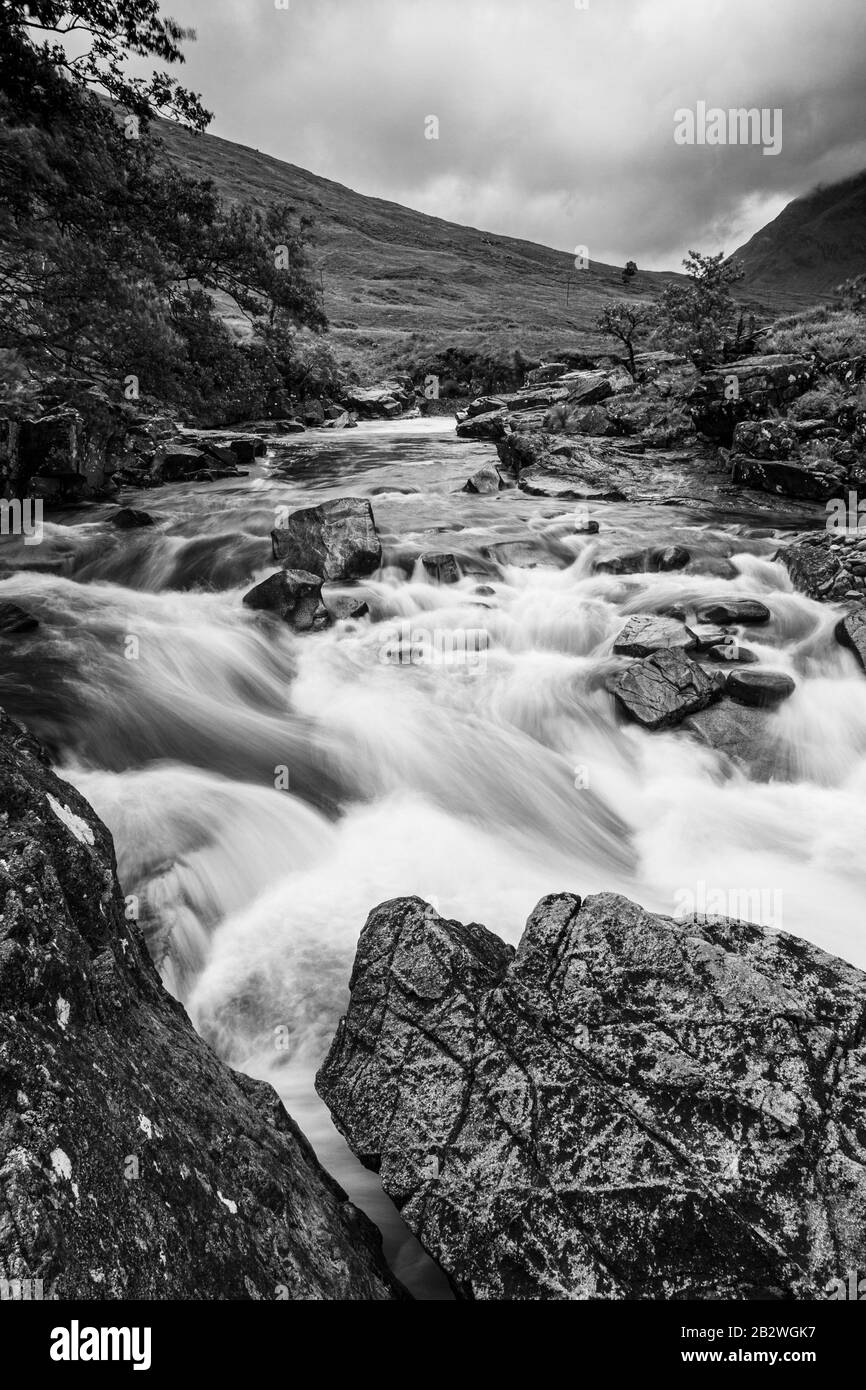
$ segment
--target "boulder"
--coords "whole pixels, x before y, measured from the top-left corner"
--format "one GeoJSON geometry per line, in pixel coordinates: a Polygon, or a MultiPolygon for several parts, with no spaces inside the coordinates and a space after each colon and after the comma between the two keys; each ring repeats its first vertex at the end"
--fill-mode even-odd
{"type": "Polygon", "coordinates": [[[681,623],[663,616],[642,614],[631,617],[614,641],[613,652],[618,655],[645,657],[661,650],[679,649],[690,650],[696,645],[694,636],[690,630],[681,623]]]}
{"type": "Polygon", "coordinates": [[[742,454],[754,459],[789,459],[798,449],[798,433],[796,425],[782,418],[742,421],[736,425],[733,436],[732,449],[735,454],[742,454]]]}
{"type": "Polygon", "coordinates": [[[839,620],[835,628],[835,635],[838,642],[853,652],[861,667],[866,671],[866,608],[860,608],[839,620]]]}
{"type": "Polygon", "coordinates": [[[450,584],[458,582],[460,578],[460,569],[456,557],[450,553],[435,553],[429,552],[421,555],[421,564],[428,577],[437,584],[450,584]]]}
{"type": "Polygon", "coordinates": [[[192,474],[203,471],[208,456],[200,449],[185,445],[162,448],[157,452],[151,471],[152,478],[160,482],[171,482],[187,479],[192,474]]]}
{"type": "Polygon", "coordinates": [[[401,1295],[385,1264],[377,1231],[328,1174],[270,1086],[230,1070],[195,1032],[182,1006],[163,987],[117,881],[114,849],[108,831],[74,787],[54,774],[37,743],[0,713],[0,1153],[0,1279],[43,1281],[45,1295],[60,1300],[388,1300],[401,1295]]]}
{"type": "Polygon", "coordinates": [[[758,459],[735,454],[731,459],[731,477],[733,482],[752,488],[789,497],[820,502],[844,495],[847,475],[845,466],[827,461],[813,462],[806,461],[758,459]]]}
{"type": "Polygon", "coordinates": [[[358,941],[348,1009],[317,1078],[317,1088],[353,1151],[380,1179],[405,1221],[442,1268],[461,1299],[506,1301],[647,1300],[819,1300],[841,1273],[866,1267],[866,1146],[861,1101],[866,1083],[866,975],[805,941],[725,916],[652,914],[621,896],[559,894],[542,899],[531,915],[517,951],[481,925],[446,921],[419,898],[390,900],[372,911],[358,941]]]}
{"type": "Polygon", "coordinates": [[[380,565],[382,552],[371,506],[367,499],[341,498],[326,502],[318,506],[293,512],[271,532],[274,560],[285,568],[308,571],[327,580],[346,580],[363,577],[375,571],[380,565]]]}
{"type": "Polygon", "coordinates": [[[2,601],[0,605],[0,637],[23,634],[36,630],[39,626],[39,620],[33,615],[12,602],[2,601]]]}
{"type": "Polygon", "coordinates": [[[332,621],[358,620],[368,615],[370,610],[367,602],[360,598],[349,595],[330,597],[327,602],[327,609],[332,621]]]}
{"type": "Polygon", "coordinates": [[[718,681],[704,671],[681,650],[661,650],[617,673],[608,681],[608,688],[625,714],[648,729],[655,731],[672,727],[689,715],[703,708],[719,698],[722,692],[718,681]]]}
{"type": "Polygon", "coordinates": [[[727,679],[726,692],[737,703],[763,709],[774,708],[789,698],[796,688],[794,680],[785,673],[762,670],[731,671],[727,679]]]}
{"type": "Polygon", "coordinates": [[[485,465],[469,478],[461,491],[474,494],[489,495],[498,492],[504,485],[498,470],[493,464],[485,465]]]}
{"type": "Polygon", "coordinates": [[[785,566],[795,587],[809,597],[817,600],[841,596],[849,586],[850,581],[846,569],[841,562],[841,549],[831,550],[831,536],[825,532],[800,539],[792,544],[784,546],[775,557],[785,566]]]}
{"type": "Polygon", "coordinates": [[[458,437],[472,440],[487,440],[498,441],[506,435],[506,427],[509,416],[505,409],[501,409],[482,414],[459,421],[456,427],[456,433],[458,437]]]}
{"type": "Polygon", "coordinates": [[[111,522],[116,528],[124,530],[144,528],[154,525],[154,518],[146,511],[123,507],[114,512],[110,518],[111,522]]]}
{"type": "Polygon", "coordinates": [[[322,581],[320,577],[305,571],[280,569],[253,588],[243,598],[244,605],[254,610],[272,612],[297,631],[302,632],[320,630],[328,626],[330,618],[321,596],[322,581]]]}
{"type": "Polygon", "coordinates": [[[714,368],[698,378],[689,397],[689,408],[697,430],[730,447],[737,424],[746,419],[763,420],[801,395],[812,385],[816,369],[813,360],[792,354],[778,354],[747,358],[714,368]]]}

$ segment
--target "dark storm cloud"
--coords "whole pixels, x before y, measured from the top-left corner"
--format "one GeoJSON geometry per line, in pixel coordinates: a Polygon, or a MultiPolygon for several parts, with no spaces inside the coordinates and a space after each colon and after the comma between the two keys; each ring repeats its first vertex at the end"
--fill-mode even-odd
{"type": "Polygon", "coordinates": [[[359,189],[446,218],[568,249],[585,243],[595,259],[619,262],[632,255],[645,267],[676,266],[687,248],[732,250],[798,193],[866,167],[866,99],[862,74],[866,40],[866,4],[853,0],[590,0],[585,10],[570,0],[290,0],[286,10],[269,0],[166,0],[166,10],[199,31],[182,75],[217,113],[213,131],[359,189]],[[674,141],[674,112],[701,102],[719,108],[781,108],[783,142],[778,157],[766,157],[759,146],[678,146],[674,141]],[[439,140],[425,140],[425,116],[439,119],[439,140]]]}

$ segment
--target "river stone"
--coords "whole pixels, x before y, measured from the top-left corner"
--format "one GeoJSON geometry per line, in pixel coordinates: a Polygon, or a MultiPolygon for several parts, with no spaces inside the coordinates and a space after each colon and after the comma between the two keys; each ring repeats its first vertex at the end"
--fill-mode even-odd
{"type": "Polygon", "coordinates": [[[360,598],[347,595],[328,599],[327,608],[331,618],[335,621],[358,619],[368,615],[370,610],[366,601],[360,598]]]}
{"type": "Polygon", "coordinates": [[[502,478],[495,466],[485,465],[469,478],[461,491],[469,493],[487,495],[497,493],[503,486],[502,478]]]}
{"type": "Polygon", "coordinates": [[[42,1280],[46,1296],[64,1300],[387,1300],[400,1294],[384,1263],[378,1233],[327,1173],[269,1085],[229,1070],[196,1034],[182,1006],[163,988],[136,922],[129,920],[110,835],[83,796],[51,772],[45,753],[0,711],[0,1242],[0,1280],[42,1280]]]}
{"type": "Polygon", "coordinates": [[[683,624],[662,616],[641,614],[632,616],[615,639],[613,648],[614,654],[641,657],[646,657],[660,650],[678,648],[689,650],[695,645],[693,635],[683,624]]]}
{"type": "Polygon", "coordinates": [[[450,553],[426,553],[421,556],[422,567],[429,578],[434,582],[440,584],[450,584],[458,582],[460,578],[460,570],[455,556],[450,553]]]}
{"type": "Polygon", "coordinates": [[[530,917],[517,952],[483,926],[444,920],[418,898],[390,900],[373,910],[359,938],[348,1009],[317,1078],[317,1088],[357,1157],[377,1174],[410,1228],[445,1271],[459,1297],[478,1300],[686,1299],[820,1299],[840,1272],[866,1266],[866,1138],[861,1120],[866,1082],[866,975],[801,939],[725,917],[655,915],[616,894],[543,898],[530,917]]]}
{"type": "Polygon", "coordinates": [[[667,547],[651,547],[641,551],[628,553],[599,562],[596,566],[597,572],[619,574],[654,572],[669,572],[685,568],[691,560],[690,552],[683,547],[671,546],[667,547]]]}
{"type": "Polygon", "coordinates": [[[754,625],[768,623],[771,619],[771,612],[764,604],[756,600],[731,598],[716,600],[698,605],[696,620],[700,623],[716,625],[754,625]]]}
{"type": "Polygon", "coordinates": [[[796,684],[792,678],[785,673],[760,670],[734,671],[728,676],[726,688],[727,694],[738,703],[761,708],[773,708],[788,699],[795,692],[796,684]]]}
{"type": "Polygon", "coordinates": [[[608,687],[625,713],[648,729],[657,730],[672,727],[688,715],[704,707],[720,697],[721,689],[718,680],[705,672],[681,650],[662,650],[633,664],[610,679],[608,687]]]}
{"type": "Polygon", "coordinates": [[[243,602],[245,606],[258,611],[267,611],[275,614],[297,631],[319,630],[328,626],[330,618],[321,596],[322,581],[318,576],[308,572],[295,570],[278,570],[243,596],[243,602]]]}
{"type": "Polygon", "coordinates": [[[144,528],[154,525],[154,518],[146,511],[125,507],[119,509],[113,513],[110,519],[113,525],[119,529],[123,530],[144,528]]]}
{"type": "Polygon", "coordinates": [[[795,781],[800,774],[796,766],[796,754],[780,739],[778,723],[771,710],[745,706],[729,700],[722,700],[689,717],[682,726],[682,730],[692,734],[715,753],[723,755],[732,768],[745,773],[752,782],[795,781]]]}
{"type": "Polygon", "coordinates": [[[835,628],[835,635],[838,642],[852,651],[857,659],[861,667],[866,671],[866,608],[861,608],[839,620],[835,628]]]}
{"type": "Polygon", "coordinates": [[[760,659],[751,649],[743,646],[733,638],[726,637],[722,643],[711,646],[702,654],[707,659],[717,662],[736,664],[754,664],[760,659]]]}
{"type": "Polygon", "coordinates": [[[12,602],[0,602],[0,635],[15,635],[35,631],[39,626],[39,619],[12,602]]]}
{"type": "Polygon", "coordinates": [[[184,445],[175,445],[168,448],[160,449],[155,456],[150,475],[158,482],[171,482],[185,479],[206,467],[207,455],[200,449],[184,445]]]}
{"type": "Polygon", "coordinates": [[[339,498],[314,507],[293,512],[271,532],[274,559],[288,569],[304,570],[332,581],[352,579],[367,576],[380,566],[382,551],[369,500],[356,498],[339,498]]]}

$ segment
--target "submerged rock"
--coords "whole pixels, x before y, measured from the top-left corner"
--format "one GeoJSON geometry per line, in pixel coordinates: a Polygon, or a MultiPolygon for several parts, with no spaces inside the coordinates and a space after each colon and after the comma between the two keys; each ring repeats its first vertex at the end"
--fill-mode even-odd
{"type": "Polygon", "coordinates": [[[146,511],[125,507],[119,509],[113,513],[110,519],[112,524],[119,529],[123,530],[144,528],[154,525],[154,518],[146,511]]]}
{"type": "Polygon", "coordinates": [[[722,693],[719,681],[724,678],[709,675],[681,650],[662,650],[630,666],[609,679],[608,688],[627,715],[651,731],[672,727],[686,717],[718,699],[722,693]]]}
{"type": "Polygon", "coordinates": [[[375,571],[380,566],[382,553],[371,506],[367,499],[341,498],[326,502],[318,506],[293,512],[271,532],[274,559],[288,569],[304,570],[320,576],[326,580],[346,580],[363,577],[375,571]]]}
{"type": "Polygon", "coordinates": [[[383,1300],[401,1296],[383,1261],[378,1233],[324,1170],[271,1087],[229,1070],[196,1034],[183,1008],[162,986],[118,883],[112,839],[86,800],[51,771],[40,748],[0,712],[0,1157],[0,1279],[43,1280],[46,1295],[60,1299],[259,1300],[283,1299],[383,1300]]]}
{"type": "Polygon", "coordinates": [[[14,603],[3,601],[0,605],[0,636],[23,634],[36,630],[39,626],[39,620],[33,615],[14,603]]]}
{"type": "Polygon", "coordinates": [[[283,569],[274,573],[247,593],[243,599],[244,605],[255,610],[273,612],[298,632],[320,630],[329,625],[330,617],[321,595],[322,579],[309,572],[283,569]]]}
{"type": "Polygon", "coordinates": [[[517,952],[483,926],[443,920],[417,897],[386,902],[372,912],[359,939],[348,1010],[317,1078],[317,1088],[356,1155],[378,1174],[405,1221],[446,1271],[459,1297],[484,1300],[669,1299],[819,1299],[839,1273],[866,1265],[866,1146],[861,1121],[866,1068],[866,975],[800,939],[727,918],[657,916],[613,893],[587,898],[563,894],[542,899],[532,914],[517,952]]]}

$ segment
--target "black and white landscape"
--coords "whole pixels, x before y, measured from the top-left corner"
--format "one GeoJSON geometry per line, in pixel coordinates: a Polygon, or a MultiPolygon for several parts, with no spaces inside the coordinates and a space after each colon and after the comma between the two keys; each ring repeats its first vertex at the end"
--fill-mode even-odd
{"type": "Polygon", "coordinates": [[[674,0],[412,0],[177,0],[169,21],[154,0],[0,0],[0,1283],[3,1301],[513,1301],[810,1303],[866,1297],[866,113],[863,0],[732,0],[698,6],[674,0]]]}

